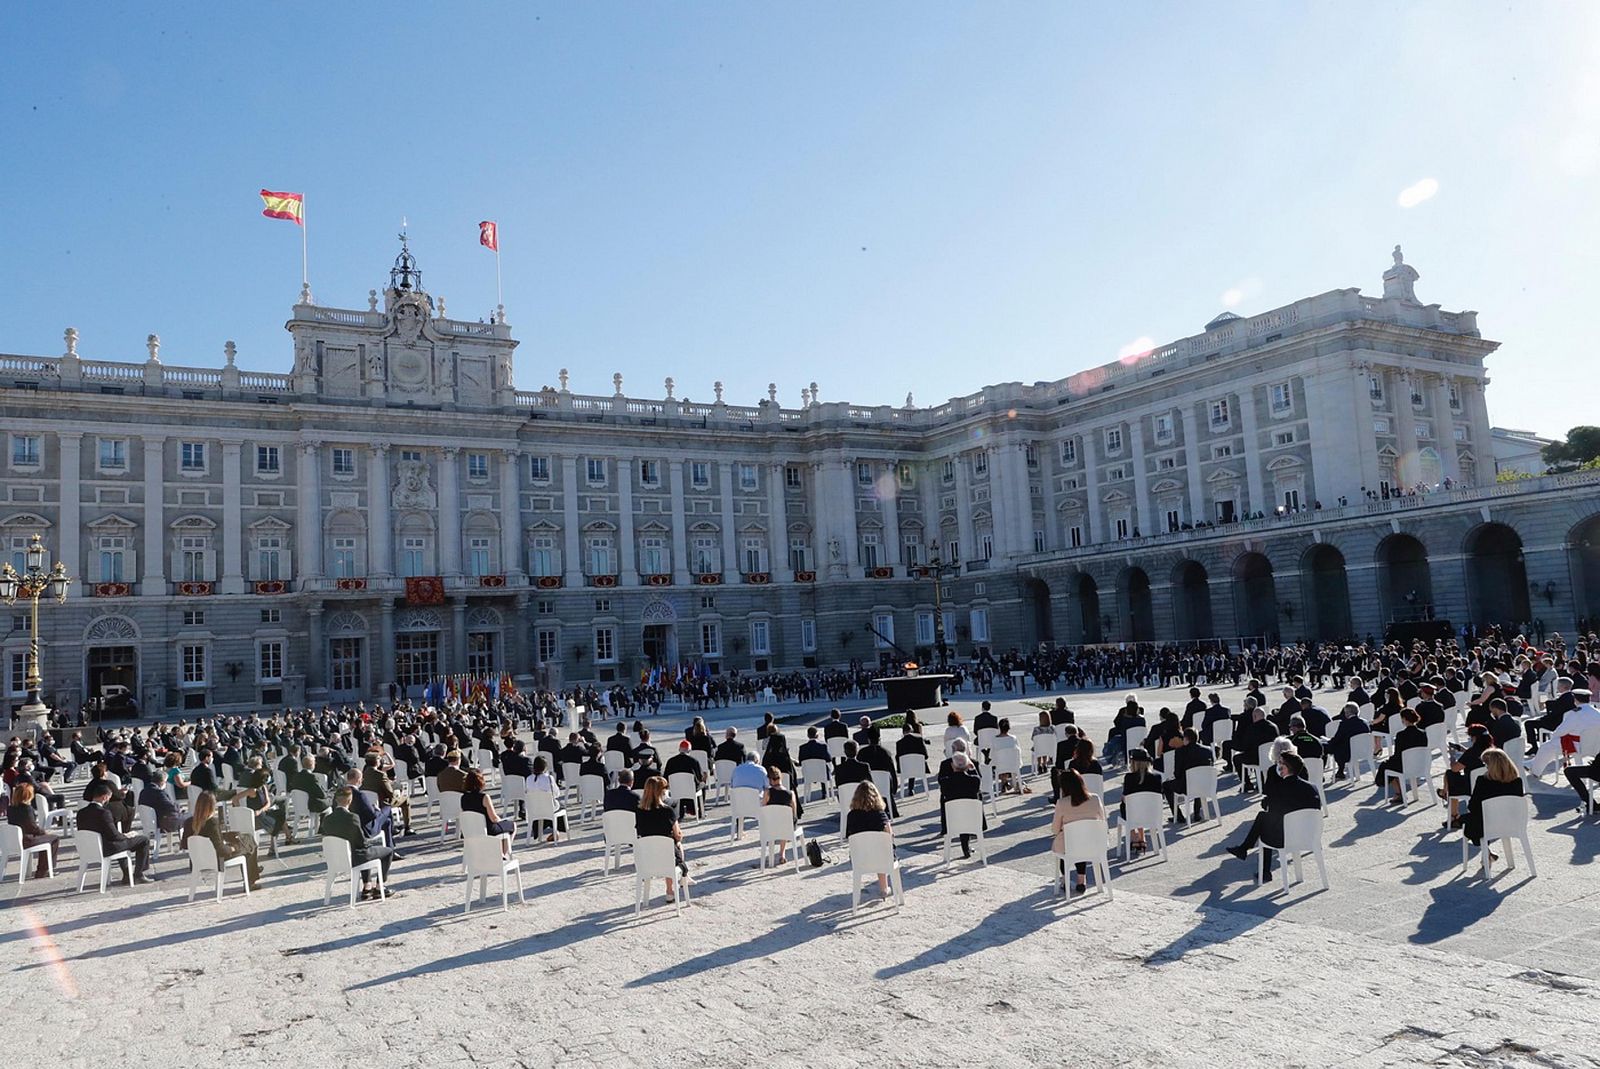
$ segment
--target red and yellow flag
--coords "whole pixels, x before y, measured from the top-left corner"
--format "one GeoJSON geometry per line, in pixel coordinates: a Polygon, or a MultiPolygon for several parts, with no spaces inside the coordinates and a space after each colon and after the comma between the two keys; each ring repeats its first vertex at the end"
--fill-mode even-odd
{"type": "Polygon", "coordinates": [[[287,220],[303,226],[303,194],[291,192],[278,192],[262,189],[260,195],[264,204],[263,215],[270,218],[287,220]]]}
{"type": "Polygon", "coordinates": [[[480,244],[493,251],[498,251],[498,244],[497,223],[493,221],[481,221],[479,225],[480,229],[480,244]]]}

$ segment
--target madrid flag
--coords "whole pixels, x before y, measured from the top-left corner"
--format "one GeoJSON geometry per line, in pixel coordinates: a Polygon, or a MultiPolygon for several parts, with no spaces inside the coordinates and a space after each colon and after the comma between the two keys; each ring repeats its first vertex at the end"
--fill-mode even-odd
{"type": "Polygon", "coordinates": [[[479,225],[480,229],[480,244],[489,249],[498,252],[497,222],[492,221],[481,221],[479,225]]]}
{"type": "Polygon", "coordinates": [[[260,194],[264,204],[263,216],[291,221],[303,227],[303,194],[291,192],[278,192],[261,189],[260,194]]]}

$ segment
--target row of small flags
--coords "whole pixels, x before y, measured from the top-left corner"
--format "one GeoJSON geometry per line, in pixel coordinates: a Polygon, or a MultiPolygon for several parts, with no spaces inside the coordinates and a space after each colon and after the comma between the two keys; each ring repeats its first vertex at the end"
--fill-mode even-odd
{"type": "Polygon", "coordinates": [[[702,680],[711,678],[710,666],[703,660],[692,662],[686,660],[677,665],[656,666],[641,671],[640,684],[651,687],[672,687],[683,681],[698,679],[702,680]]]}
{"type": "Polygon", "coordinates": [[[424,686],[422,694],[423,703],[440,707],[455,702],[468,703],[489,701],[503,697],[511,697],[518,693],[510,675],[460,674],[442,677],[436,677],[424,686]]]}

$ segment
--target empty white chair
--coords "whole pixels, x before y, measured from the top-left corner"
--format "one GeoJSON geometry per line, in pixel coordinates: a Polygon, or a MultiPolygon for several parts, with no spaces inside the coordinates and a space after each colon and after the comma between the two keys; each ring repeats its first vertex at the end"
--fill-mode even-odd
{"type": "Polygon", "coordinates": [[[1188,823],[1192,823],[1191,803],[1199,802],[1203,819],[1209,812],[1220,826],[1221,820],[1218,793],[1218,769],[1214,766],[1207,765],[1190,768],[1185,775],[1185,791],[1177,794],[1175,800],[1179,817],[1188,823]]]}
{"type": "MultiPolygon", "coordinates": [[[[1301,859],[1304,854],[1312,854],[1324,889],[1329,887],[1322,842],[1322,818],[1316,810],[1298,810],[1284,815],[1283,827],[1284,844],[1281,850],[1274,848],[1282,879],[1282,889],[1286,894],[1290,888],[1289,867],[1292,862],[1296,881],[1304,882],[1301,859]]],[[[1257,868],[1258,886],[1265,881],[1258,863],[1257,868]]],[[[1257,843],[1256,852],[1268,848],[1263,843],[1257,843]]]]}
{"type": "Polygon", "coordinates": [[[136,807],[136,823],[139,829],[151,841],[151,858],[159,858],[164,842],[168,845],[168,850],[176,850],[179,836],[178,832],[164,832],[160,829],[158,815],[153,807],[140,805],[136,807]]]}
{"type": "Polygon", "coordinates": [[[1429,724],[1424,730],[1427,736],[1430,753],[1442,755],[1446,755],[1447,739],[1447,728],[1445,723],[1429,724]]]}
{"type": "Polygon", "coordinates": [[[1325,773],[1326,767],[1325,758],[1302,758],[1306,768],[1307,779],[1317,790],[1324,817],[1327,816],[1328,805],[1325,790],[1325,773]]]}
{"type": "Polygon", "coordinates": [[[732,778],[737,766],[737,762],[730,760],[718,760],[714,762],[715,776],[715,797],[719,800],[726,800],[729,796],[732,778]]]}
{"type": "Polygon", "coordinates": [[[199,795],[202,793],[202,789],[192,784],[187,789],[187,803],[188,809],[192,812],[199,795]]]}
{"type": "Polygon", "coordinates": [[[1372,737],[1370,733],[1354,735],[1350,741],[1350,759],[1347,770],[1352,783],[1365,773],[1376,773],[1379,761],[1372,751],[1372,737]]]}
{"type": "Polygon", "coordinates": [[[11,857],[19,858],[19,886],[28,879],[29,860],[35,855],[43,855],[48,875],[54,877],[54,864],[49,843],[42,843],[29,847],[23,847],[22,827],[6,822],[0,824],[0,882],[3,882],[5,869],[11,857]]]}
{"type": "Polygon", "coordinates": [[[944,803],[946,831],[943,844],[943,863],[949,863],[952,842],[958,843],[962,835],[975,835],[978,854],[983,865],[988,863],[984,832],[983,803],[975,799],[950,799],[944,803]]]}
{"type": "Polygon", "coordinates": [[[405,796],[413,794],[414,780],[410,767],[407,762],[399,759],[394,759],[394,781],[396,785],[405,796]]]}
{"type": "MultiPolygon", "coordinates": [[[[287,779],[287,775],[284,771],[275,769],[272,773],[275,794],[281,797],[288,793],[287,779]]],[[[141,792],[144,786],[140,781],[134,780],[141,792]]]]}
{"type": "Polygon", "coordinates": [[[561,780],[560,785],[565,803],[569,795],[575,805],[579,797],[579,781],[581,774],[581,764],[577,762],[561,762],[561,780]]]}
{"type": "Polygon", "coordinates": [[[976,743],[979,756],[991,749],[993,741],[999,735],[998,728],[981,728],[976,733],[976,743]]]}
{"type": "Polygon", "coordinates": [[[315,832],[320,822],[320,815],[311,813],[309,796],[307,792],[302,790],[294,790],[289,792],[290,805],[289,810],[291,824],[297,828],[303,820],[307,835],[315,832]]]}
{"type": "Polygon", "coordinates": [[[650,884],[655,879],[669,880],[674,883],[673,903],[677,912],[681,914],[682,905],[689,900],[688,888],[677,870],[675,844],[672,838],[665,836],[647,836],[636,840],[633,847],[635,871],[635,915],[641,912],[649,896],[650,884]]]}
{"type": "Polygon", "coordinates": [[[693,803],[694,819],[699,820],[704,818],[705,800],[693,775],[689,773],[673,773],[668,778],[669,791],[674,804],[686,801],[693,803]]]}
{"type": "Polygon", "coordinates": [[[931,791],[930,783],[932,779],[930,775],[926,758],[919,754],[906,754],[898,759],[897,763],[900,780],[908,796],[913,793],[915,785],[919,782],[925,794],[931,791]]]}
{"type": "Polygon", "coordinates": [[[871,777],[880,795],[886,800],[893,798],[892,777],[889,772],[875,769],[871,771],[871,777]]]}
{"type": "Polygon", "coordinates": [[[321,840],[323,857],[326,869],[325,882],[324,905],[330,904],[333,887],[338,879],[349,880],[349,905],[353,908],[357,903],[361,874],[371,872],[376,878],[381,898],[386,896],[381,860],[375,859],[353,867],[350,845],[346,840],[330,836],[321,840]]]}
{"type": "Polygon", "coordinates": [[[1104,776],[1100,774],[1085,773],[1081,775],[1087,791],[1101,800],[1103,805],[1105,791],[1104,776]]]}
{"type": "MultiPolygon", "coordinates": [[[[813,758],[801,762],[801,772],[804,783],[805,800],[810,801],[814,790],[820,788],[822,800],[826,800],[832,792],[832,777],[829,762],[819,758],[813,758]]],[[[719,789],[723,786],[719,775],[719,789]]]]}
{"type": "Polygon", "coordinates": [[[1094,873],[1096,888],[1104,893],[1108,901],[1113,897],[1110,870],[1107,858],[1108,828],[1102,819],[1068,822],[1063,828],[1063,851],[1052,856],[1064,867],[1058,878],[1066,896],[1070,900],[1075,879],[1074,865],[1081,862],[1088,864],[1094,873]]]}
{"type": "Polygon", "coordinates": [[[863,878],[881,875],[889,876],[897,906],[904,906],[903,884],[899,862],[894,856],[892,839],[888,832],[859,832],[848,839],[852,876],[852,913],[859,911],[863,878]]]}
{"type": "Polygon", "coordinates": [[[462,814],[460,793],[452,791],[444,791],[439,794],[440,820],[440,841],[444,842],[448,834],[453,830],[458,838],[461,836],[460,821],[462,814]]]}
{"type": "Polygon", "coordinates": [[[737,839],[743,834],[745,820],[756,820],[759,826],[762,792],[754,788],[741,787],[732,789],[730,793],[730,841],[737,839]]]}
{"type": "Polygon", "coordinates": [[[701,775],[709,781],[711,772],[709,756],[705,751],[697,748],[692,748],[689,752],[691,756],[696,762],[700,769],[701,775]]]}
{"type": "Polygon", "coordinates": [[[1401,752],[1401,772],[1389,771],[1385,773],[1385,787],[1397,781],[1402,795],[1409,791],[1412,802],[1416,801],[1419,787],[1425,784],[1426,789],[1422,791],[1431,806],[1436,805],[1437,800],[1431,774],[1431,755],[1427,747],[1414,747],[1401,752]]]}
{"type": "MultiPolygon", "coordinates": [[[[1525,796],[1502,796],[1487,798],[1482,801],[1483,833],[1480,849],[1483,879],[1490,879],[1492,858],[1490,847],[1496,841],[1500,841],[1504,850],[1507,870],[1514,870],[1513,840],[1519,841],[1529,868],[1530,876],[1537,877],[1528,830],[1530,799],[1525,796]]],[[[1468,870],[1470,843],[1463,835],[1462,842],[1462,870],[1464,876],[1468,870]]]]}
{"type": "Polygon", "coordinates": [[[104,893],[107,888],[108,880],[112,865],[120,863],[125,866],[129,884],[133,882],[133,860],[131,852],[125,850],[111,855],[104,854],[102,840],[98,832],[79,832],[75,835],[74,840],[78,853],[80,877],[77,891],[82,892],[91,866],[96,864],[100,865],[99,892],[104,893]]]}
{"type": "Polygon", "coordinates": [[[1122,804],[1126,812],[1121,818],[1119,824],[1119,835],[1124,863],[1130,859],[1132,832],[1135,828],[1145,830],[1149,838],[1153,839],[1157,855],[1164,861],[1166,857],[1166,847],[1163,828],[1165,817],[1162,795],[1154,792],[1140,792],[1123,797],[1122,804]]]}
{"type": "Polygon", "coordinates": [[[247,859],[242,855],[234,857],[220,863],[213,842],[203,835],[190,835],[186,846],[191,865],[188,887],[188,900],[192,902],[197,888],[207,877],[214,879],[216,900],[222,900],[226,875],[229,869],[237,869],[246,897],[250,894],[247,865],[247,859]]]}
{"type": "Polygon", "coordinates": [[[1219,754],[1224,743],[1231,743],[1234,735],[1234,725],[1231,718],[1224,718],[1213,722],[1211,730],[1214,749],[1219,754]]]}
{"type": "Polygon", "coordinates": [[[219,779],[219,784],[225,790],[233,790],[236,785],[236,773],[233,765],[224,763],[221,767],[221,771],[219,779]]]}
{"type": "MultiPolygon", "coordinates": [[[[545,821],[550,823],[550,831],[545,834],[554,835],[558,840],[562,834],[559,823],[567,819],[567,814],[564,806],[554,793],[529,788],[527,795],[528,821],[531,841],[536,841],[538,837],[537,822],[545,821]]],[[[570,840],[570,830],[565,833],[570,840]]]]}
{"type": "Polygon", "coordinates": [[[493,749],[478,748],[475,752],[478,769],[487,781],[496,770],[494,762],[495,755],[493,749]]]}
{"type": "Polygon", "coordinates": [[[614,783],[616,774],[626,767],[626,756],[622,750],[606,750],[601,758],[609,779],[614,783]]]}
{"type": "Polygon", "coordinates": [[[844,755],[844,748],[847,738],[843,736],[836,736],[825,739],[825,743],[831,760],[835,763],[841,762],[844,755]]]}
{"type": "Polygon", "coordinates": [[[800,870],[800,860],[804,838],[804,832],[796,826],[793,813],[788,806],[766,805],[760,807],[758,817],[760,857],[760,866],[763,871],[769,867],[769,861],[774,868],[785,860],[778,852],[778,843],[788,843],[796,875],[800,870]]]}
{"type": "Polygon", "coordinates": [[[437,777],[424,777],[425,813],[430,815],[439,805],[440,794],[437,777]]]}
{"type": "Polygon", "coordinates": [[[486,836],[469,838],[465,841],[464,860],[466,879],[466,897],[464,912],[470,912],[473,898],[473,882],[477,880],[479,900],[486,898],[488,882],[491,877],[499,877],[503,912],[508,909],[508,879],[514,875],[520,902],[526,903],[520,871],[520,864],[516,858],[504,856],[497,841],[486,836]]]}
{"type": "Polygon", "coordinates": [[[510,817],[516,818],[521,816],[527,792],[527,782],[524,777],[514,775],[507,777],[503,777],[501,785],[501,799],[502,807],[510,817]]]}
{"type": "Polygon", "coordinates": [[[623,851],[632,849],[636,840],[636,816],[634,812],[623,810],[614,810],[602,813],[602,827],[604,842],[603,871],[608,874],[611,870],[614,862],[619,869],[622,862],[623,851]]]}
{"type": "Polygon", "coordinates": [[[579,777],[580,819],[587,821],[601,814],[606,786],[606,777],[591,774],[579,777]]]}

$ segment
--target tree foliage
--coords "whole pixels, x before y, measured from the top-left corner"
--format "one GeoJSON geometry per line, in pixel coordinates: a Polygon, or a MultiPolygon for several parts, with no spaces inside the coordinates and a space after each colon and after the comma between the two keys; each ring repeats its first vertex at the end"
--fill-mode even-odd
{"type": "Polygon", "coordinates": [[[1569,468],[1585,465],[1600,458],[1600,426],[1582,425],[1571,428],[1567,433],[1565,441],[1554,442],[1544,447],[1541,452],[1542,459],[1553,467],[1569,468]]]}

